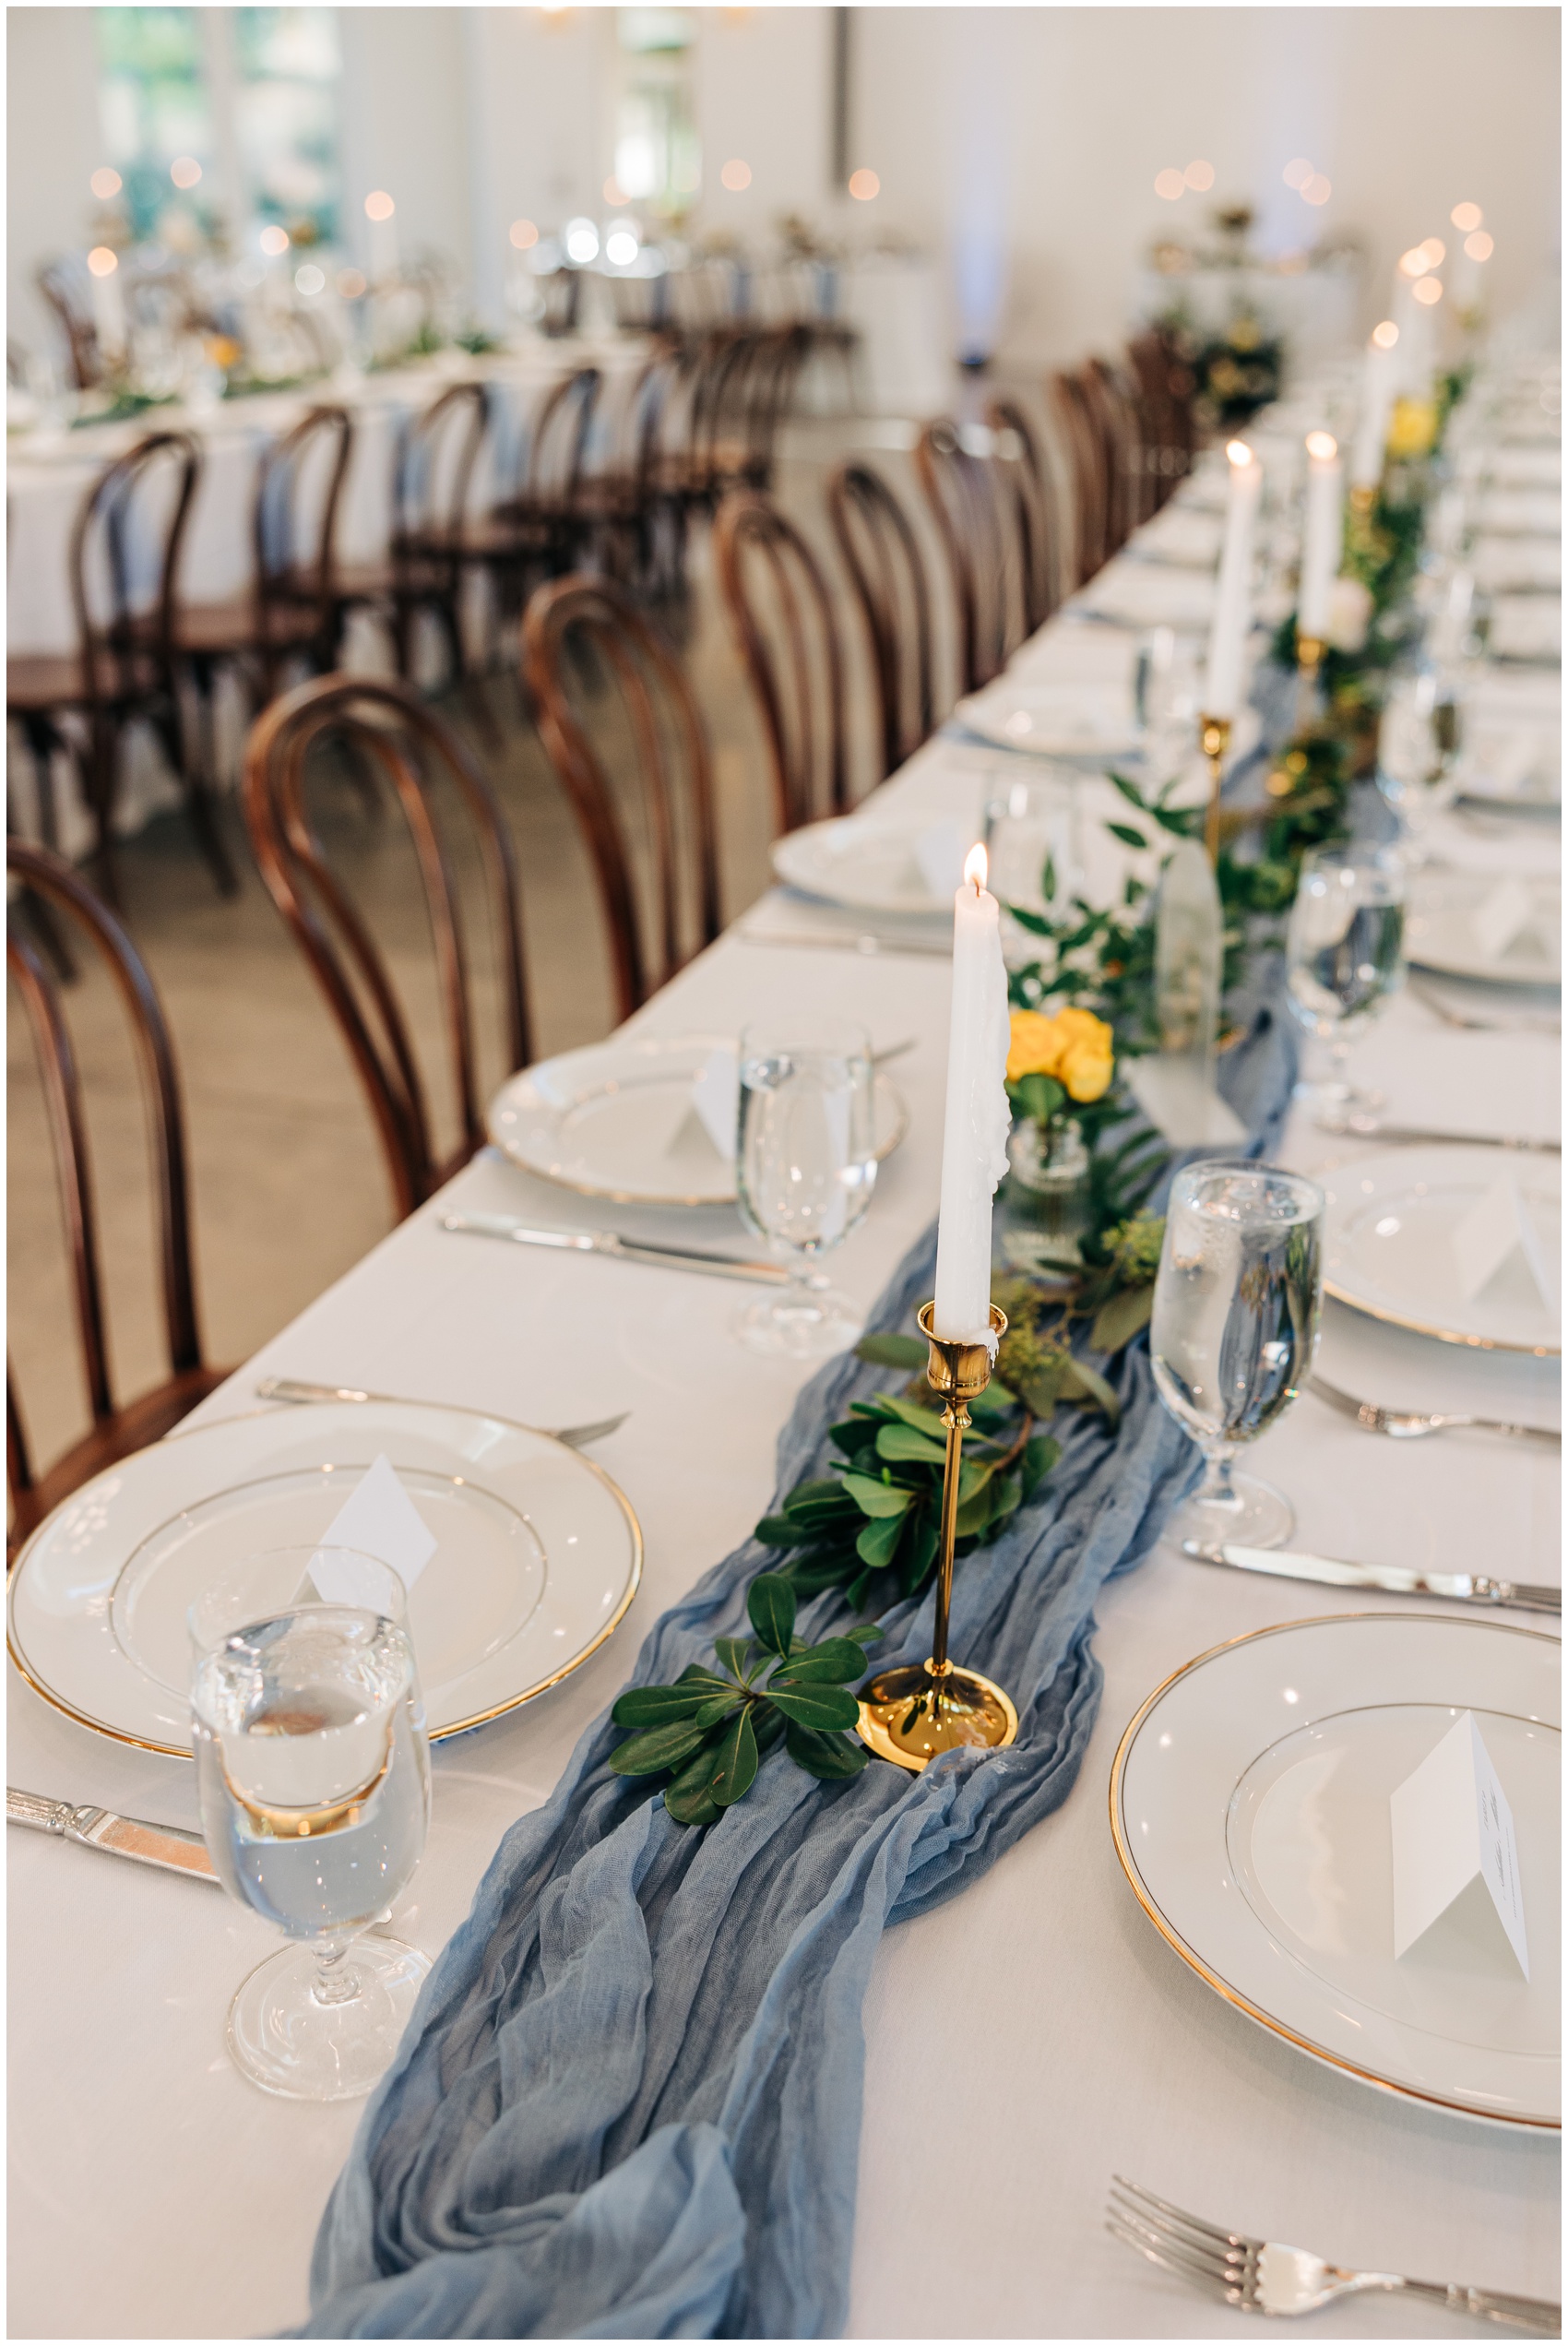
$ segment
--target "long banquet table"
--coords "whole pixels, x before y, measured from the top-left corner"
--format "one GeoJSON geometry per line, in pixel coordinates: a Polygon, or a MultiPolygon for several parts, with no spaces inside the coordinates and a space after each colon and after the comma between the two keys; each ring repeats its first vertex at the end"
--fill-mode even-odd
{"type": "MultiPolygon", "coordinates": [[[[1262,2030],[1205,1987],[1147,1924],[1116,1862],[1105,1814],[1110,1762],[1125,1722],[1153,1686],[1205,1649],[1263,1626],[1334,1613],[1445,1609],[1216,1570],[1168,1550],[1105,1590],[1098,1614],[1105,1690],[1087,1760],[1070,1799],[961,1897],[885,1938],[866,2011],[868,2057],[849,2331],[859,2336],[1221,2336],[1249,2326],[1108,2238],[1100,2219],[1112,2170],[1238,2228],[1307,2244],[1339,2260],[1557,2295],[1558,2142],[1470,2123],[1355,2083],[1262,2030]]],[[[12,2334],[191,2336],[265,2332],[303,2317],[313,2232],[360,2111],[270,2101],[237,2075],[222,2043],[229,1996],[275,1939],[256,1918],[203,1888],[30,1836],[11,1836],[12,2334]]],[[[646,1578],[625,1628],[552,1693],[437,1752],[428,1852],[391,1925],[434,1954],[456,1927],[506,1825],[546,1797],[576,1736],[614,1696],[654,1616],[751,1529],[773,1489],[773,1446],[802,1372],[742,1352],[731,1332],[737,1293],[728,1283],[588,1257],[564,1259],[444,1233],[437,1218],[454,1207],[573,1221],[572,1201],[486,1151],[255,1356],[196,1413],[201,1422],[249,1411],[264,1374],[362,1385],[552,1423],[631,1412],[594,1454],[627,1493],[647,1535],[646,1578]]],[[[1309,1394],[1257,1446],[1257,1465],[1294,1498],[1301,1546],[1397,1563],[1558,1579],[1557,1459],[1534,1447],[1461,1434],[1406,1447],[1368,1435],[1309,1394]]],[[[880,1044],[919,1037],[897,1070],[911,1127],[836,1266],[838,1282],[869,1304],[935,1209],[950,972],[943,959],[768,945],[767,922],[799,931],[804,911],[765,904],[681,974],[632,1023],[645,1034],[731,1030],[753,1016],[853,1011],[880,1044]]],[[[1558,1042],[1538,1019],[1498,1033],[1458,1033],[1408,992],[1351,1061],[1405,1121],[1546,1131],[1554,1117],[1558,1042]]],[[[1557,1424],[1555,1363],[1431,1343],[1328,1304],[1319,1367],[1337,1384],[1404,1407],[1456,1407],[1557,1424]]],[[[10,1674],[11,1782],[178,1824],[196,1821],[191,1768],[93,1738],[10,1674]]],[[[885,785],[877,805],[973,815],[1004,760],[956,737],[940,737],[885,785]]],[[[1020,656],[1036,675],[1125,666],[1131,642],[1065,613],[1020,656]]],[[[1319,2316],[1322,2335],[1431,2335],[1420,2307],[1393,2299],[1319,2316]]],[[[1296,1115],[1280,1155],[1304,1170],[1356,1153],[1296,1115]]],[[[695,1242],[733,1240],[733,1218],[715,1210],[683,1225],[695,1242]]]]}

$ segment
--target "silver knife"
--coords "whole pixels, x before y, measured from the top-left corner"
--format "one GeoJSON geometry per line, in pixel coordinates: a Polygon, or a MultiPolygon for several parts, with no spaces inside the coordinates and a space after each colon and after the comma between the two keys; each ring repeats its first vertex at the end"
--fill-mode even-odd
{"type": "Polygon", "coordinates": [[[1424,1595],[1493,1607],[1502,1606],[1562,1615],[1562,1589],[1464,1574],[1424,1573],[1396,1566],[1365,1565],[1306,1554],[1257,1549],[1228,1542],[1214,1548],[1193,1539],[1182,1542],[1182,1553],[1197,1560],[1298,1580],[1402,1594],[1424,1595]]]}
{"type": "Polygon", "coordinates": [[[1562,1142],[1536,1137],[1447,1131],[1385,1123],[1374,1115],[1335,1115],[1331,1113],[1317,1118],[1318,1128],[1329,1135],[1377,1139],[1396,1144],[1406,1143],[1491,1147],[1510,1150],[1562,1154],[1562,1142]]]}
{"type": "Polygon", "coordinates": [[[740,941],[758,947],[787,948],[820,948],[873,958],[885,955],[952,959],[952,940],[895,938],[866,932],[838,931],[805,932],[774,932],[737,927],[729,933],[740,941]]]}
{"type": "MultiPolygon", "coordinates": [[[[398,1407],[448,1406],[408,1401],[403,1398],[350,1387],[333,1387],[299,1379],[269,1377],[262,1379],[254,1389],[257,1398],[302,1404],[339,1402],[386,1405],[398,1407]]],[[[579,1447],[614,1433],[624,1423],[629,1411],[588,1423],[539,1431],[569,1447],[579,1447]]]]}
{"type": "Polygon", "coordinates": [[[610,1257],[761,1283],[788,1284],[791,1274],[783,1267],[669,1244],[636,1241],[611,1232],[586,1233],[534,1228],[507,1216],[449,1214],[442,1216],[439,1226],[446,1231],[505,1239],[519,1244],[602,1255],[610,1257]]]}
{"type": "Polygon", "coordinates": [[[201,1835],[182,1829],[125,1817],[94,1805],[77,1805],[7,1787],[7,1821],[45,1832],[141,1864],[181,1874],[220,1887],[201,1835]]]}

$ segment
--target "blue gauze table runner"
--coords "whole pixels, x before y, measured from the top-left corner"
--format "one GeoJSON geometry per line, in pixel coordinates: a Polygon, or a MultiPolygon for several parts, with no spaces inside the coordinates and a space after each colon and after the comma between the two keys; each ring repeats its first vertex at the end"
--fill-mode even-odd
{"type": "MultiPolygon", "coordinates": [[[[679,1828],[647,1789],[607,1770],[619,1734],[605,1713],[582,1737],[552,1799],[505,1835],[466,1921],[436,1962],[396,2063],[368,2105],[315,2243],[307,2337],[813,2337],[837,2334],[845,2318],[861,2126],[863,1999],[882,1931],[956,1894],[1068,1795],[1084,1757],[1102,1684],[1090,1642],[1099,1588],[1143,1561],[1196,1471],[1196,1452],[1158,1403],[1142,1339],[1118,1363],[1123,1425],[1113,1440],[1099,1418],[1062,1412],[1063,1455],[1040,1494],[998,1541],[957,1566],[952,1649],[1008,1688],[1020,1712],[1016,1745],[996,1753],[954,1752],[919,1776],[876,1762],[849,1784],[823,1785],[776,1752],[746,1798],[707,1830],[679,1828]]],[[[667,1683],[724,1635],[746,1633],[745,1587],[778,1558],[749,1539],[659,1620],[641,1649],[630,1683],[667,1683]]],[[[778,1496],[828,1463],[827,1430],[850,1402],[893,1380],[850,1355],[830,1362],[802,1391],[778,1444],[778,1496]]],[[[1277,1011],[1262,1007],[1248,1042],[1225,1062],[1224,1088],[1265,1154],[1289,1102],[1296,1052],[1277,1011]]],[[[908,1255],[870,1319],[874,1329],[904,1328],[933,1287],[934,1230],[908,1255]]],[[[873,1665],[925,1659],[934,1601],[930,1591],[886,1613],[873,1665]]],[[[802,1634],[814,1638],[850,1615],[832,1590],[802,1610],[802,1634]]]]}

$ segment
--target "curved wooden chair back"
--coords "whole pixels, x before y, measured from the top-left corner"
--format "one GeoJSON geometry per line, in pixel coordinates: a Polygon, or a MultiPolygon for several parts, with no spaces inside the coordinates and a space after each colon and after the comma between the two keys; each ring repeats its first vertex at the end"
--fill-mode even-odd
{"type": "Polygon", "coordinates": [[[394,479],[394,551],[402,553],[438,554],[452,551],[462,539],[474,469],[490,423],[491,408],[485,386],[477,380],[454,384],[414,418],[400,444],[394,479]]]}
{"type": "Polygon", "coordinates": [[[720,931],[718,860],[710,758],[702,721],[681,667],[623,588],[609,581],[575,574],[540,588],[529,601],[523,625],[523,673],[547,752],[575,809],[596,874],[611,940],[619,1013],[624,1018],[720,931]],[[646,840],[652,889],[638,891],[625,829],[604,759],[594,746],[581,678],[587,652],[612,684],[632,744],[638,827],[646,840]],[[651,896],[651,917],[638,919],[638,893],[651,896]]]}
{"type": "Polygon", "coordinates": [[[80,262],[62,261],[47,264],[39,269],[35,280],[65,335],[74,388],[83,391],[100,383],[105,368],[80,262]]]}
{"type": "Polygon", "coordinates": [[[936,724],[932,607],[924,560],[910,520],[884,477],[865,464],[850,463],[839,467],[827,483],[827,506],[834,536],[866,623],[879,703],[881,760],[879,779],[895,770],[931,735],[936,724]]]}
{"type": "Polygon", "coordinates": [[[71,583],[84,683],[89,705],[96,710],[173,690],[181,553],[201,463],[198,443],[186,432],[149,434],[99,475],[77,511],[71,544],[71,583]]]}
{"type": "Polygon", "coordinates": [[[1151,511],[1165,504],[1189,469],[1197,441],[1193,408],[1196,380],[1167,335],[1152,327],[1128,343],[1126,355],[1136,399],[1144,451],[1146,499],[1151,511]]]}
{"type": "Polygon", "coordinates": [[[1079,588],[1097,573],[1107,558],[1108,525],[1108,485],[1104,478],[1100,449],[1080,376],[1075,372],[1061,372],[1049,378],[1047,394],[1053,423],[1066,457],[1073,507],[1073,585],[1079,588]]]}
{"type": "Polygon", "coordinates": [[[742,363],[737,392],[741,480],[743,485],[766,491],[771,487],[778,435],[792,404],[796,382],[807,351],[808,337],[797,324],[786,323],[748,337],[749,346],[742,363]]]}
{"type": "Polygon", "coordinates": [[[517,491],[517,502],[528,510],[564,514],[572,511],[578,495],[602,377],[598,368],[583,367],[558,380],[546,394],[529,428],[517,491]]]}
{"type": "Polygon", "coordinates": [[[1010,503],[1021,557],[1025,635],[1032,635],[1051,616],[1058,602],[1059,537],[1056,492],[1034,423],[1018,401],[1004,398],[991,402],[987,419],[994,437],[1002,494],[1010,503]]]}
{"type": "Polygon", "coordinates": [[[1090,357],[1082,372],[1087,408],[1099,442],[1106,493],[1108,557],[1118,551],[1145,517],[1142,445],[1135,408],[1113,369],[1103,359],[1090,357]]]}
{"type": "Polygon", "coordinates": [[[576,331],[580,306],[583,273],[578,268],[563,266],[540,279],[540,291],[543,304],[540,323],[547,337],[558,337],[576,331]]]}
{"type": "Polygon", "coordinates": [[[849,805],[843,671],[838,637],[838,617],[822,567],[802,536],[765,494],[741,489],[725,498],[715,518],[714,548],[719,587],[763,719],[773,778],[778,829],[784,833],[817,817],[845,813],[849,805]]]}
{"type": "Polygon", "coordinates": [[[337,518],[352,445],[353,426],[348,410],[335,404],[313,406],[291,431],[267,447],[258,468],[253,518],[255,583],[264,643],[268,605],[280,602],[309,605],[316,613],[324,637],[332,626],[335,603],[335,554],[337,518]]]}
{"type": "Polygon", "coordinates": [[[452,786],[466,811],[482,859],[498,958],[505,1072],[524,1066],[530,1055],[515,850],[501,809],[467,744],[403,684],[336,674],[307,681],[273,703],[255,722],[247,742],[244,782],[244,811],[252,846],[265,884],[299,944],[343,1032],[367,1094],[380,1137],[399,1216],[410,1211],[473,1155],[485,1137],[478,1073],[471,971],[457,885],[432,805],[436,784],[452,786]],[[315,750],[328,739],[361,769],[381,776],[394,792],[414,847],[432,935],[447,1064],[459,1136],[455,1150],[439,1152],[408,1017],[364,918],[335,873],[306,805],[307,766],[315,750]]]}
{"type": "Polygon", "coordinates": [[[958,425],[944,417],[922,427],[915,450],[916,471],[944,551],[957,612],[961,689],[973,693],[995,678],[1026,633],[1025,586],[1026,552],[1011,494],[999,481],[992,434],[984,434],[986,453],[965,446],[958,425]]]}
{"type": "Polygon", "coordinates": [[[146,1095],[156,1190],[163,1317],[170,1364],[169,1378],[126,1405],[116,1405],[112,1387],[99,1235],[80,1075],[58,982],[27,935],[12,923],[7,933],[7,965],[30,1019],[38,1060],[71,1264],[73,1298],[92,1422],[91,1431],[42,1475],[35,1474],[11,1375],[7,1375],[7,1466],[12,1511],[10,1545],[24,1538],[60,1501],[102,1468],[162,1435],[229,1374],[204,1364],[195,1304],[183,1111],[172,1041],[149,972],[123,926],[70,864],[50,851],[7,839],[6,869],[34,901],[42,901],[86,934],[107,967],[129,1020],[146,1095]]]}

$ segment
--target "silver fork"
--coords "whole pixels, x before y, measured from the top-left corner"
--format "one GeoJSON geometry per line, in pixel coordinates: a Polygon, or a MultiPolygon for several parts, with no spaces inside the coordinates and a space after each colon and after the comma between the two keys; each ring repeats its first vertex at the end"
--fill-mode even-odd
{"type": "MultiPolygon", "coordinates": [[[[359,1388],[337,1387],[294,1379],[267,1377],[255,1387],[256,1398],[299,1404],[342,1402],[403,1405],[398,1397],[374,1393],[359,1388]]],[[[540,1431],[569,1447],[579,1447],[610,1435],[623,1424],[629,1412],[585,1424],[540,1431]]]]}
{"type": "Polygon", "coordinates": [[[1408,988],[1447,1026],[1462,1030],[1490,1032],[1516,1031],[1561,1034],[1561,1019],[1532,1016],[1527,1012],[1516,1018],[1472,1017],[1457,1011],[1431,987],[1412,974],[1407,974],[1408,988]]]}
{"type": "Polygon", "coordinates": [[[1107,2230],[1152,2262],[1244,2310],[1275,2316],[1295,2316],[1313,2312],[1341,2296],[1366,2291],[1399,2291],[1443,2304],[1449,2311],[1540,2335],[1558,2335],[1562,2325],[1561,2306],[1549,2302],[1454,2283],[1429,2282],[1396,2273],[1359,2270],[1335,2266],[1307,2251],[1221,2230],[1115,2175],[1107,2213],[1107,2230]]]}
{"type": "Polygon", "coordinates": [[[1445,1430],[1469,1428],[1562,1447],[1562,1432],[1463,1413],[1400,1411],[1352,1397],[1313,1373],[1308,1380],[1308,1389],[1332,1406],[1355,1419],[1364,1430],[1399,1439],[1419,1439],[1445,1430]]]}

